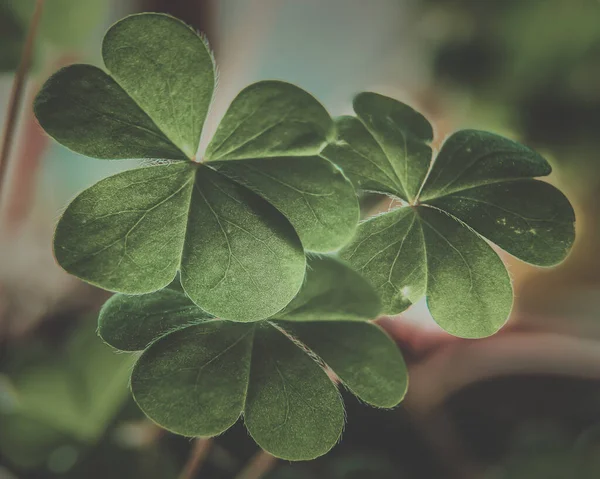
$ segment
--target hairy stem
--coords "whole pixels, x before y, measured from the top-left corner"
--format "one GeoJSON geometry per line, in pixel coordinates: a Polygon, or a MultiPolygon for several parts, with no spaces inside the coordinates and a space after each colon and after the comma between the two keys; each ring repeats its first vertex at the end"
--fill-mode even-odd
{"type": "Polygon", "coordinates": [[[202,438],[197,438],[194,442],[190,455],[178,479],[193,479],[200,470],[209,452],[212,445],[212,439],[202,438]]]}
{"type": "Polygon", "coordinates": [[[255,454],[242,470],[236,477],[235,479],[261,479],[274,468],[278,460],[275,457],[263,450],[261,450],[255,454]]]}
{"type": "Polygon", "coordinates": [[[36,0],[35,7],[29,27],[20,63],[16,72],[11,92],[4,128],[2,144],[0,150],[0,197],[3,190],[8,162],[14,139],[18,116],[22,102],[25,82],[32,60],[34,43],[40,20],[44,2],[44,0],[36,0]]]}

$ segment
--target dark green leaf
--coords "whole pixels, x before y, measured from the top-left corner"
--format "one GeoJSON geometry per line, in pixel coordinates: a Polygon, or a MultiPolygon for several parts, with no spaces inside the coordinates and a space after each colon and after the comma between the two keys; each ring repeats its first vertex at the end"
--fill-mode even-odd
{"type": "Polygon", "coordinates": [[[429,207],[402,208],[374,218],[362,224],[354,242],[347,247],[341,255],[366,276],[383,296],[384,310],[390,314],[400,312],[426,294],[432,316],[447,331],[460,337],[482,337],[495,333],[505,322],[512,306],[512,292],[509,278],[505,268],[498,256],[478,235],[444,213],[429,207]]]}
{"type": "Polygon", "coordinates": [[[317,363],[271,326],[258,326],[256,334],[248,395],[244,412],[245,423],[254,440],[264,449],[276,456],[290,460],[310,460],[322,455],[329,451],[340,438],[344,422],[344,411],[342,402],[337,389],[317,363]]]}
{"type": "Polygon", "coordinates": [[[132,294],[148,293],[166,287],[181,268],[181,282],[188,295],[200,306],[211,314],[229,319],[245,321],[263,319],[285,307],[298,292],[305,274],[305,258],[300,241],[283,215],[257,195],[208,168],[188,162],[181,162],[170,165],[149,167],[124,172],[105,179],[80,194],[69,206],[58,224],[55,239],[55,255],[62,267],[81,278],[106,289],[132,294]]]}
{"type": "Polygon", "coordinates": [[[431,127],[418,113],[394,100],[370,93],[362,93],[355,98],[354,107],[359,119],[344,117],[338,119],[338,139],[324,149],[323,155],[341,166],[358,188],[387,194],[410,201],[410,208],[395,209],[361,223],[353,239],[341,252],[341,256],[370,281],[382,298],[383,311],[389,314],[400,313],[425,294],[433,317],[444,329],[458,336],[479,337],[494,333],[506,320],[511,308],[512,294],[508,273],[498,257],[479,234],[521,259],[538,265],[547,266],[563,261],[574,241],[574,213],[567,199],[553,186],[532,178],[550,174],[551,168],[541,156],[527,147],[490,133],[471,130],[459,131],[446,141],[427,175],[430,153],[431,127]]]}
{"type": "Polygon", "coordinates": [[[375,93],[365,92],[356,96],[354,100],[354,109],[357,115],[383,150],[394,172],[399,184],[402,188],[397,191],[397,195],[411,202],[416,197],[428,170],[431,160],[432,151],[429,144],[433,137],[433,131],[431,125],[422,115],[406,105],[387,97],[375,93]]]}
{"type": "Polygon", "coordinates": [[[58,223],[55,235],[55,254],[58,262],[67,271],[91,283],[107,289],[132,294],[148,293],[164,287],[173,280],[179,266],[184,241],[191,194],[194,182],[195,169],[191,163],[182,162],[166,166],[156,166],[127,171],[104,179],[83,192],[71,203],[58,223]]]}
{"type": "Polygon", "coordinates": [[[102,159],[147,158],[185,159],[185,155],[162,133],[151,119],[119,85],[108,75],[98,68],[90,65],[71,65],[60,70],[47,80],[35,99],[34,110],[40,124],[48,134],[60,143],[74,151],[89,156],[102,159]]]}
{"type": "Polygon", "coordinates": [[[403,187],[392,166],[381,147],[369,132],[361,121],[354,117],[348,116],[336,118],[337,136],[335,141],[326,146],[321,155],[340,166],[358,190],[372,191],[390,194],[401,195],[403,191],[403,187]]]}
{"type": "Polygon", "coordinates": [[[278,81],[263,81],[248,86],[238,94],[228,109],[206,151],[205,156],[207,161],[286,156],[306,156],[318,153],[331,133],[332,121],[323,106],[307,92],[291,84],[278,81]]]}
{"type": "Polygon", "coordinates": [[[182,22],[166,15],[156,14],[141,14],[127,17],[116,24],[107,32],[103,45],[103,58],[111,76],[97,68],[86,65],[74,65],[60,70],[47,81],[35,100],[35,113],[43,128],[59,142],[79,153],[102,159],[139,158],[194,159],[200,136],[214,90],[214,64],[206,43],[191,29],[182,22]]]}
{"type": "Polygon", "coordinates": [[[518,143],[491,133],[473,130],[462,130],[452,135],[444,144],[434,163],[421,192],[420,200],[425,201],[475,187],[518,179],[545,176],[550,174],[551,168],[547,161],[536,152],[518,143]]]}
{"type": "Polygon", "coordinates": [[[370,284],[361,276],[334,258],[325,256],[309,258],[305,283],[299,293],[286,308],[275,316],[286,320],[309,321],[340,320],[359,320],[363,321],[377,317],[381,307],[380,300],[370,284]]]}
{"type": "Polygon", "coordinates": [[[438,324],[447,331],[456,336],[471,338],[485,337],[495,333],[506,322],[512,306],[512,290],[509,276],[500,258],[485,241],[466,227],[444,213],[431,208],[421,207],[419,213],[419,221],[423,232],[427,257],[427,302],[432,315],[438,324]]]}
{"type": "Polygon", "coordinates": [[[308,322],[300,322],[278,321],[278,324],[316,353],[337,375],[348,389],[365,402],[378,407],[389,408],[398,405],[405,395],[408,384],[408,373],[402,356],[395,342],[379,327],[371,323],[342,321],[308,322]]]}
{"type": "Polygon", "coordinates": [[[217,434],[228,428],[243,411],[248,429],[259,444],[274,455],[290,460],[311,459],[327,452],[340,437],[344,418],[343,407],[335,386],[314,358],[319,354],[352,391],[367,402],[383,407],[393,407],[403,398],[407,381],[406,370],[400,353],[391,339],[374,324],[352,320],[365,319],[361,314],[376,315],[380,304],[370,286],[356,273],[335,259],[326,257],[310,259],[307,281],[299,295],[301,304],[296,311],[276,315],[268,321],[250,324],[205,319],[205,313],[174,289],[139,297],[118,295],[107,303],[101,314],[100,332],[107,341],[117,347],[153,340],[135,367],[132,379],[133,393],[144,412],[165,428],[184,435],[204,436],[217,434]],[[128,314],[142,304],[144,309],[155,308],[150,323],[146,314],[128,314]],[[304,337],[304,332],[318,328],[320,338],[304,337]],[[126,320],[131,324],[119,328],[116,324],[126,320]],[[138,336],[140,328],[146,328],[141,342],[138,336]],[[293,339],[285,330],[298,333],[293,339]]]}
{"type": "Polygon", "coordinates": [[[429,198],[429,203],[451,214],[510,253],[523,260],[540,266],[551,266],[563,260],[573,244],[575,216],[571,205],[561,192],[549,184],[529,179],[529,177],[549,175],[551,169],[547,162],[534,151],[516,143],[489,133],[467,130],[456,133],[444,144],[424,188],[422,199],[429,198]]]}
{"type": "Polygon", "coordinates": [[[187,436],[211,436],[220,434],[236,422],[245,404],[254,331],[254,326],[220,321],[211,321],[177,330],[157,340],[142,354],[132,373],[131,386],[134,397],[139,406],[149,417],[168,430],[187,436]]]}
{"type": "Polygon", "coordinates": [[[202,129],[213,96],[215,78],[213,58],[205,41],[191,28],[182,22],[170,16],[158,14],[141,14],[127,17],[110,28],[104,38],[102,53],[105,64],[113,77],[124,90],[148,115],[164,135],[189,158],[194,158],[199,142],[202,129]]]}
{"type": "Polygon", "coordinates": [[[181,283],[186,293],[200,306],[211,314],[223,318],[244,321],[260,320],[272,315],[286,306],[298,292],[304,280],[306,259],[300,241],[293,228],[281,213],[260,197],[249,190],[206,167],[201,167],[198,171],[191,200],[187,232],[181,267],[181,283]]]}
{"type": "Polygon", "coordinates": [[[354,239],[341,253],[341,257],[349,263],[369,280],[381,297],[383,312],[387,314],[395,314],[406,309],[424,295],[427,282],[427,271],[425,246],[421,226],[413,209],[409,208],[399,208],[388,213],[374,217],[360,224],[354,239]]]}
{"type": "Polygon", "coordinates": [[[132,296],[120,294],[115,295],[105,303],[100,313],[98,321],[98,333],[109,344],[117,349],[124,351],[136,351],[145,349],[153,340],[173,330],[212,318],[212,316],[198,308],[180,289],[166,288],[151,294],[132,296]]]}
{"type": "Polygon", "coordinates": [[[293,225],[301,240],[305,249],[320,252],[327,252],[339,248],[349,241],[356,227],[359,215],[358,203],[352,186],[339,169],[325,159],[314,157],[285,157],[262,159],[248,159],[236,161],[227,161],[211,163],[218,171],[253,190],[279,209],[293,225]]]}

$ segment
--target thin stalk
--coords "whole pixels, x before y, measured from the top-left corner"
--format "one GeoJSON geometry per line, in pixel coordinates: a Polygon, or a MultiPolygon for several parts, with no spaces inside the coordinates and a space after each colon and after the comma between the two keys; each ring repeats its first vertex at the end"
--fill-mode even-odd
{"type": "Polygon", "coordinates": [[[40,21],[44,0],[36,0],[33,14],[30,23],[20,63],[16,72],[12,87],[10,99],[4,127],[2,144],[0,150],[0,197],[3,190],[8,163],[9,158],[13,143],[16,129],[17,121],[23,98],[25,81],[32,61],[34,43],[40,21]]]}
{"type": "Polygon", "coordinates": [[[190,455],[178,479],[193,479],[197,475],[205,461],[212,445],[212,440],[209,438],[197,438],[194,442],[190,455]]]}
{"type": "Polygon", "coordinates": [[[278,459],[263,450],[259,450],[245,466],[235,479],[261,479],[274,468],[277,463],[278,459]]]}

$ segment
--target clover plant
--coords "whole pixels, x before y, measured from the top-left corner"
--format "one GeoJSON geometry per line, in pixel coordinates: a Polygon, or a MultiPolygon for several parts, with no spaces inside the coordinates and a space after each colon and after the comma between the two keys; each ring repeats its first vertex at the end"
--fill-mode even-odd
{"type": "Polygon", "coordinates": [[[233,100],[204,152],[196,152],[215,89],[215,62],[204,39],[179,20],[158,13],[129,16],[109,28],[101,48],[106,71],[91,65],[73,65],[58,71],[46,82],[35,100],[35,113],[43,129],[60,143],[78,153],[101,159],[146,159],[153,164],[113,175],[84,190],[67,208],[57,225],[54,246],[57,262],[69,273],[116,294],[102,307],[98,334],[118,351],[141,351],[131,376],[132,395],[146,415],[166,429],[185,436],[208,437],[223,433],[241,417],[251,435],[262,448],[281,459],[306,460],[325,454],[339,439],[344,425],[344,409],[336,384],[341,384],[367,404],[388,409],[400,403],[408,385],[406,367],[396,344],[373,321],[380,313],[397,314],[424,295],[434,318],[450,333],[471,338],[492,334],[504,323],[512,306],[512,289],[504,264],[483,237],[525,261],[547,267],[564,259],[574,239],[574,214],[566,198],[551,185],[532,178],[549,174],[548,162],[530,149],[489,133],[462,130],[447,140],[432,164],[432,128],[424,118],[406,105],[374,93],[359,93],[354,102],[356,117],[342,117],[334,122],[322,105],[304,90],[282,81],[262,81],[247,87],[233,100]],[[356,190],[392,195],[403,202],[399,208],[358,224],[359,212],[356,190]]]}
{"type": "Polygon", "coordinates": [[[501,260],[486,239],[523,261],[542,266],[555,265],[565,258],[574,240],[574,212],[567,198],[552,185],[533,178],[549,175],[552,169],[545,159],[529,148],[491,133],[472,130],[459,131],[446,140],[433,162],[431,143],[433,136],[432,126],[422,115],[402,103],[375,93],[364,92],[354,98],[355,117],[347,116],[337,119],[337,139],[325,148],[322,155],[337,163],[358,189],[395,197],[403,206],[369,219],[360,225],[354,238],[339,254],[375,285],[382,299],[384,314],[398,314],[425,295],[433,317],[442,328],[456,336],[475,338],[492,335],[506,322],[512,306],[513,296],[510,278],[501,260]]]}

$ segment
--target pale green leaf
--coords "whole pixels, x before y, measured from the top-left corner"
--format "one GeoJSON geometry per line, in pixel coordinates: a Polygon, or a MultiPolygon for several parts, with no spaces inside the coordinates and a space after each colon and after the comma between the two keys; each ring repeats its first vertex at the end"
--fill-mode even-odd
{"type": "Polygon", "coordinates": [[[396,192],[399,196],[411,202],[416,197],[429,168],[431,161],[432,150],[429,144],[433,137],[433,131],[431,125],[422,115],[403,103],[375,93],[365,92],[355,96],[353,104],[357,117],[362,121],[384,152],[394,172],[399,184],[402,188],[396,192]]]}
{"type": "Polygon", "coordinates": [[[378,296],[371,285],[360,275],[333,257],[321,256],[309,257],[305,282],[299,293],[285,309],[274,317],[297,321],[352,320],[364,321],[378,316],[381,306],[378,296]]]}
{"type": "Polygon", "coordinates": [[[173,332],[157,340],[142,354],[133,371],[131,379],[132,392],[136,401],[145,414],[164,428],[185,436],[212,436],[222,433],[236,422],[244,406],[249,376],[250,360],[253,342],[254,326],[221,321],[210,321],[173,332]]]}
{"type": "Polygon", "coordinates": [[[351,238],[359,218],[358,202],[353,187],[337,167],[325,159],[314,156],[307,157],[285,157],[216,162],[210,164],[223,174],[244,185],[263,197],[283,213],[293,225],[306,250],[321,252],[332,251],[344,245],[351,238]]]}
{"type": "Polygon", "coordinates": [[[317,363],[271,326],[266,325],[257,327],[250,375],[251,379],[244,411],[244,421],[253,439],[264,449],[276,456],[289,460],[310,460],[322,455],[329,451],[340,438],[344,422],[344,408],[337,389],[317,363]]]}
{"type": "Polygon", "coordinates": [[[405,395],[408,384],[408,375],[406,366],[401,353],[394,341],[379,327],[371,323],[343,321],[303,322],[277,321],[278,324],[312,350],[330,367],[348,389],[365,402],[378,407],[389,408],[398,405],[405,395]]]}
{"type": "Polygon", "coordinates": [[[207,167],[202,166],[198,170],[191,200],[185,246],[183,250],[181,269],[181,283],[186,293],[200,306],[208,312],[222,318],[244,321],[260,320],[272,315],[286,306],[298,292],[304,280],[306,259],[301,243],[293,228],[281,213],[263,199],[246,188],[228,179],[207,167]]]}
{"type": "Polygon", "coordinates": [[[325,109],[316,99],[303,90],[291,84],[279,81],[263,81],[251,85],[242,90],[231,104],[206,150],[205,157],[207,161],[286,156],[306,156],[318,153],[331,133],[332,121],[325,109]]]}
{"type": "Polygon", "coordinates": [[[305,256],[299,239],[285,217],[260,197],[207,167],[187,162],[181,162],[170,165],[149,167],[123,172],[103,180],[82,193],[70,204],[58,224],[55,237],[55,254],[58,262],[67,271],[91,283],[107,289],[129,294],[144,294],[161,289],[170,283],[180,268],[182,284],[188,295],[201,307],[211,314],[224,318],[245,321],[263,319],[284,308],[298,292],[305,274],[305,256]]]}
{"type": "Polygon", "coordinates": [[[61,69],[47,80],[36,97],[34,104],[34,110],[39,123],[50,136],[63,145],[76,152],[89,156],[102,159],[149,158],[185,159],[185,155],[163,134],[149,117],[111,77],[99,68],[89,65],[73,65],[61,69]]]}
{"type": "Polygon", "coordinates": [[[144,13],[127,17],[111,27],[106,34],[102,46],[102,54],[106,66],[115,80],[148,115],[164,135],[189,158],[193,158],[197,150],[203,125],[213,96],[215,77],[213,58],[206,43],[191,27],[168,15],[144,13]]]}
{"type": "Polygon", "coordinates": [[[341,258],[347,261],[373,285],[381,298],[383,313],[396,314],[406,309],[424,295],[427,282],[426,275],[427,269],[423,236],[420,223],[413,209],[409,208],[399,208],[388,213],[374,217],[360,224],[353,241],[342,250],[341,258]]]}
{"type": "Polygon", "coordinates": [[[208,320],[213,317],[196,306],[179,288],[166,288],[155,293],[134,296],[119,294],[113,296],[102,307],[98,320],[98,332],[102,339],[115,348],[124,351],[136,351],[145,349],[153,340],[173,330],[208,320]]]}

